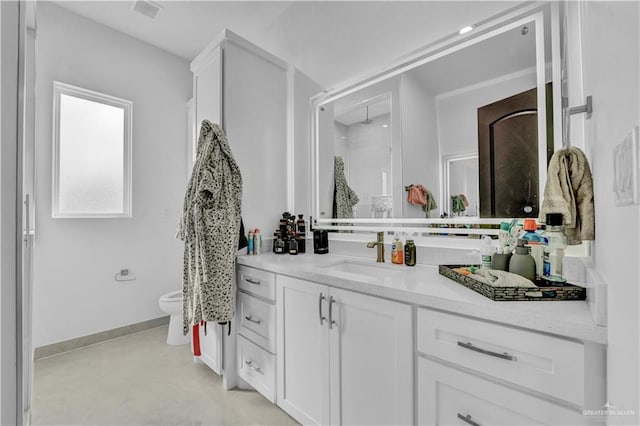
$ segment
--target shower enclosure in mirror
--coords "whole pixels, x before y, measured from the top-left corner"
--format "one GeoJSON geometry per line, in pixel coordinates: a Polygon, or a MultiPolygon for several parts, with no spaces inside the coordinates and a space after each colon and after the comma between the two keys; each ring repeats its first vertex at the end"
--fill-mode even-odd
{"type": "Polygon", "coordinates": [[[354,106],[340,102],[336,102],[334,113],[334,122],[335,136],[334,149],[335,155],[342,157],[345,165],[345,175],[353,190],[356,194],[360,194],[358,204],[354,206],[353,217],[374,217],[387,218],[392,217],[393,207],[393,198],[390,190],[392,186],[392,145],[390,121],[391,113],[390,98],[387,94],[365,101],[354,106]]]}
{"type": "Polygon", "coordinates": [[[561,129],[553,126],[553,118],[560,115],[560,87],[552,83],[560,77],[559,35],[551,24],[558,21],[559,11],[555,5],[536,3],[513,9],[476,26],[472,32],[439,41],[360,82],[318,95],[313,100],[313,212],[318,224],[329,226],[342,223],[355,225],[376,224],[498,223],[504,217],[537,217],[539,200],[545,182],[547,161],[554,148],[554,140],[561,140],[561,129]],[[348,211],[351,217],[337,216],[334,161],[337,156],[344,160],[344,180],[358,201],[348,211]],[[527,102],[513,102],[524,93],[527,102]]]}

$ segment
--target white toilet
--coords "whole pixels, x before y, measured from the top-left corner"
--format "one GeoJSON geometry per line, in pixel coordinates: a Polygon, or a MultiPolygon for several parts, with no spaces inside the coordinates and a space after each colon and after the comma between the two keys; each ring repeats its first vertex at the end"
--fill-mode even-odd
{"type": "Polygon", "coordinates": [[[158,302],[161,310],[170,315],[169,326],[167,340],[167,344],[172,345],[181,345],[189,343],[190,339],[190,335],[183,336],[183,320],[182,316],[183,308],[182,289],[161,295],[158,302]]]}

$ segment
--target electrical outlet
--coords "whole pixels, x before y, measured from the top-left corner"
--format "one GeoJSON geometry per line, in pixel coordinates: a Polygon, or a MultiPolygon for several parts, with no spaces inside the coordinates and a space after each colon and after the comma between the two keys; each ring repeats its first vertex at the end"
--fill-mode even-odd
{"type": "Polygon", "coordinates": [[[614,174],[613,187],[615,203],[616,206],[625,206],[639,204],[639,195],[638,191],[640,186],[639,179],[640,172],[639,168],[640,136],[640,127],[636,126],[632,130],[623,141],[614,147],[613,156],[613,170],[614,174]]]}

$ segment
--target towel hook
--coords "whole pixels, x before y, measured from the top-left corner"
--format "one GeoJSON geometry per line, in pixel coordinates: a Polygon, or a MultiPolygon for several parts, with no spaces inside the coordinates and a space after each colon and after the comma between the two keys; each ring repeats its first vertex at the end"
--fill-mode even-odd
{"type": "Polygon", "coordinates": [[[569,114],[571,115],[583,113],[586,113],[586,119],[590,119],[592,115],[593,109],[592,100],[592,96],[587,96],[586,99],[586,103],[583,105],[569,108],[569,114]]]}
{"type": "Polygon", "coordinates": [[[590,119],[592,115],[593,109],[593,105],[592,96],[586,96],[586,102],[584,105],[573,107],[569,107],[568,97],[562,97],[563,121],[563,137],[562,144],[563,148],[567,148],[571,146],[570,141],[570,121],[571,115],[583,113],[586,113],[586,119],[590,119]]]}

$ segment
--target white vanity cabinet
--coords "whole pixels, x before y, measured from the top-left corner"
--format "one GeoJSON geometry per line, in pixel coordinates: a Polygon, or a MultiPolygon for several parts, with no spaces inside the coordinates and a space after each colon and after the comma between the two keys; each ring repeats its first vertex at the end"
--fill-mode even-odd
{"type": "Polygon", "coordinates": [[[581,415],[584,409],[601,409],[605,402],[604,347],[492,323],[448,313],[419,308],[417,312],[418,388],[418,424],[496,424],[515,425],[554,424],[595,424],[601,419],[581,415]]]}
{"type": "Polygon", "coordinates": [[[578,425],[585,422],[580,413],[565,407],[501,385],[492,381],[464,372],[459,369],[424,358],[418,358],[418,409],[419,425],[434,425],[467,424],[472,426],[483,425],[503,425],[507,426],[526,425],[578,425]]]}
{"type": "Polygon", "coordinates": [[[205,330],[205,326],[201,325],[199,328],[199,338],[201,355],[200,355],[199,359],[217,374],[222,375],[223,364],[222,366],[223,356],[222,350],[223,348],[223,338],[226,327],[214,322],[206,322],[206,332],[205,330]]]}
{"type": "Polygon", "coordinates": [[[413,424],[413,341],[412,308],[408,305],[284,276],[278,275],[276,284],[278,369],[277,374],[278,405],[299,421],[306,424],[413,424]]]}
{"type": "Polygon", "coordinates": [[[253,387],[273,403],[276,398],[276,358],[275,354],[276,344],[275,330],[276,326],[275,287],[275,274],[260,269],[238,266],[237,271],[237,281],[238,287],[236,309],[237,333],[237,365],[239,377],[253,387]]]}

